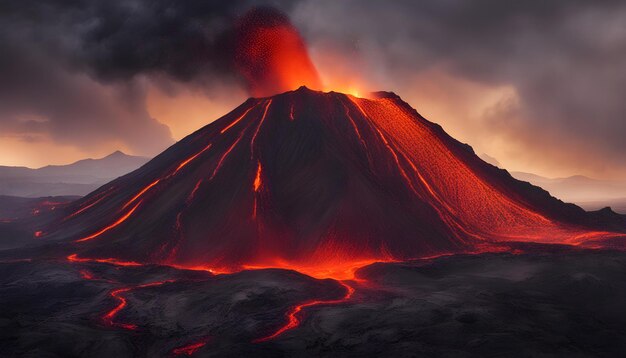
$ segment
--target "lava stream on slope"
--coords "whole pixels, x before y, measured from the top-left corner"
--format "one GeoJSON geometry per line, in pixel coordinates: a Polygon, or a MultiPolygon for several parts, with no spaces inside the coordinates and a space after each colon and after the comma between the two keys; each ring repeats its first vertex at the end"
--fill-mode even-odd
{"type": "Polygon", "coordinates": [[[355,291],[355,289],[344,281],[337,281],[347,290],[344,296],[335,300],[313,300],[304,302],[295,306],[287,312],[286,316],[288,320],[286,324],[278,329],[273,333],[267,336],[253,340],[253,343],[259,343],[269,341],[274,339],[286,332],[299,326],[302,320],[298,316],[305,308],[323,305],[334,305],[344,303],[350,300],[355,291]]]}

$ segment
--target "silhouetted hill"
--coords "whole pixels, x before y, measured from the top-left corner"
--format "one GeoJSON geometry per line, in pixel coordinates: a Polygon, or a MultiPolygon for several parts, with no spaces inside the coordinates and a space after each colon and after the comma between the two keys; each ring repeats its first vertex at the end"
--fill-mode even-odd
{"type": "Polygon", "coordinates": [[[150,158],[127,155],[119,150],[107,156],[99,159],[84,159],[68,165],[51,165],[36,169],[21,167],[0,166],[0,195],[28,197],[61,196],[74,195],[82,196],[98,188],[103,184],[138,168],[147,162],[150,158]]]}

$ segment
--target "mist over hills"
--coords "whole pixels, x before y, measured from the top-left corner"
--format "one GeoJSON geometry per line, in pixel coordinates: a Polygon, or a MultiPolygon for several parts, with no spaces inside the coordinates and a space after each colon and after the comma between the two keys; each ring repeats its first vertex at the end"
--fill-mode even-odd
{"type": "MultiPolygon", "coordinates": [[[[609,206],[615,211],[621,213],[626,213],[626,181],[596,179],[581,175],[575,175],[567,177],[557,178],[550,178],[528,172],[510,171],[510,174],[516,179],[529,182],[546,190],[553,196],[558,198],[566,202],[574,203],[587,210],[597,210],[609,206]]],[[[484,153],[479,155],[485,162],[504,169],[497,159],[484,153]]]]}
{"type": "Polygon", "coordinates": [[[150,158],[128,155],[120,151],[116,151],[102,158],[94,159],[85,159],[66,165],[50,165],[35,169],[24,167],[0,166],[0,195],[27,197],[31,198],[49,196],[83,196],[96,189],[100,186],[118,177],[136,169],[147,162],[150,158]]]}

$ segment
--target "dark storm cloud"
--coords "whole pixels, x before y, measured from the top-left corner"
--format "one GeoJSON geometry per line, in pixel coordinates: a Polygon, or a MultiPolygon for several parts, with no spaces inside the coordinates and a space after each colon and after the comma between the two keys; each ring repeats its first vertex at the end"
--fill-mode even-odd
{"type": "Polygon", "coordinates": [[[512,85],[520,98],[515,105],[502,105],[485,115],[497,135],[521,141],[545,161],[558,161],[557,151],[586,150],[597,163],[606,162],[626,168],[626,128],[624,92],[626,88],[626,4],[622,1],[543,0],[511,1],[492,0],[370,1],[349,0],[247,1],[164,0],[107,1],[67,0],[30,2],[6,1],[0,5],[0,128],[27,134],[48,133],[58,141],[80,145],[115,139],[124,141],[145,152],[153,152],[171,141],[167,130],[148,115],[143,101],[145,77],[155,81],[164,78],[203,87],[209,93],[221,83],[240,83],[232,70],[232,21],[254,5],[274,5],[292,17],[294,23],[311,43],[329,42],[349,57],[357,54],[365,59],[363,73],[373,77],[380,75],[388,90],[407,91],[405,76],[437,66],[458,77],[494,86],[512,85]]]}
{"type": "Polygon", "coordinates": [[[130,78],[137,74],[155,71],[162,72],[183,80],[190,80],[201,73],[209,72],[229,74],[230,64],[229,58],[232,46],[229,36],[232,20],[238,11],[240,1],[223,2],[209,1],[138,1],[133,2],[104,2],[93,7],[93,25],[86,30],[81,39],[81,48],[78,60],[83,63],[99,77],[107,79],[119,79],[130,78]]]}
{"type": "Polygon", "coordinates": [[[155,154],[172,141],[169,129],[149,116],[145,104],[146,78],[157,83],[164,78],[210,88],[222,81],[232,82],[236,80],[230,68],[232,42],[230,38],[233,19],[243,11],[253,5],[251,1],[107,1],[78,1],[1,2],[0,9],[0,130],[4,136],[22,136],[26,140],[36,134],[45,134],[58,143],[74,145],[83,148],[96,147],[103,143],[120,143],[141,154],[155,154]]]}

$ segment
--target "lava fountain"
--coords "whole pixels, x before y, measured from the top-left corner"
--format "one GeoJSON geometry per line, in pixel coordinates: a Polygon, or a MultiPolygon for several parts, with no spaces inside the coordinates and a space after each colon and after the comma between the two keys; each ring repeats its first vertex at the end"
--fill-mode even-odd
{"type": "Polygon", "coordinates": [[[247,81],[250,94],[256,97],[262,97],[284,92],[295,89],[303,85],[315,89],[321,89],[322,85],[317,72],[310,58],[304,42],[297,30],[285,15],[277,10],[270,8],[255,8],[242,17],[237,24],[236,35],[235,67],[247,81]]]}

